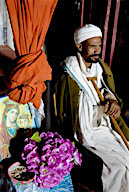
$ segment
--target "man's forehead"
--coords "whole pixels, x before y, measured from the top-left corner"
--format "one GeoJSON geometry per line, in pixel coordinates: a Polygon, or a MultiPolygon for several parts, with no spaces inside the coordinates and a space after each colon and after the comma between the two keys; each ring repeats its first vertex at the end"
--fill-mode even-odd
{"type": "Polygon", "coordinates": [[[100,37],[95,37],[88,39],[82,42],[82,44],[93,44],[96,43],[94,44],[98,43],[96,44],[100,43],[101,45],[102,41],[102,38],[100,37]]]}

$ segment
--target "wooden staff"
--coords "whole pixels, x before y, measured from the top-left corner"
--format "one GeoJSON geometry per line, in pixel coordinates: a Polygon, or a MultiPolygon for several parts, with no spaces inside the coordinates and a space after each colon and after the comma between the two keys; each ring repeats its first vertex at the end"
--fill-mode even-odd
{"type": "Polygon", "coordinates": [[[57,111],[56,98],[56,94],[54,92],[53,97],[54,103],[55,115],[57,118],[57,111]]]}
{"type": "MultiPolygon", "coordinates": [[[[111,114],[110,117],[112,121],[112,123],[113,123],[116,130],[119,134],[123,140],[129,151],[129,145],[125,137],[118,124],[117,123],[117,122],[113,116],[111,114]]],[[[92,83],[95,89],[98,94],[101,101],[103,102],[104,100],[104,98],[101,93],[94,80],[98,79],[95,77],[87,77],[88,82],[90,80],[92,83]]]]}

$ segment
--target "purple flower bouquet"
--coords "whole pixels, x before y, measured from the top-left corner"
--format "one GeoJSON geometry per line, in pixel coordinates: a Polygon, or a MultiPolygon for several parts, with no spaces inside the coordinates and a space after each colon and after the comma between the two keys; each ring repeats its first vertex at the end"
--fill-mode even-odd
{"type": "Polygon", "coordinates": [[[25,160],[28,173],[29,172],[33,172],[35,173],[34,178],[34,182],[38,187],[43,188],[51,188],[57,185],[63,180],[63,176],[68,174],[74,166],[74,164],[81,166],[81,155],[75,147],[74,143],[72,143],[69,139],[65,139],[60,135],[56,132],[54,133],[47,131],[49,132],[43,132],[40,134],[39,132],[35,132],[32,137],[28,138],[25,139],[25,143],[24,150],[21,155],[23,160],[25,160]]]}

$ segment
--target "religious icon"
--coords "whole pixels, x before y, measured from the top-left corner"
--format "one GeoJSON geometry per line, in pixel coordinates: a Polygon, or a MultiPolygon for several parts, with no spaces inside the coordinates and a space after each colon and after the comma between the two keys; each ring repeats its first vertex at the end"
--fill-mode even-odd
{"type": "Polygon", "coordinates": [[[6,100],[4,103],[5,105],[5,107],[2,120],[2,126],[6,128],[11,136],[14,136],[18,127],[17,122],[17,118],[19,114],[19,104],[15,102],[10,100],[6,100]]]}
{"type": "Polygon", "coordinates": [[[34,121],[33,123],[32,118],[30,110],[28,106],[28,104],[23,105],[11,100],[6,96],[5,98],[0,98],[0,162],[3,158],[4,160],[9,154],[9,150],[8,150],[10,142],[11,139],[15,136],[17,129],[22,128],[28,128],[32,127],[32,128],[36,127],[34,121]]]}
{"type": "Polygon", "coordinates": [[[32,120],[29,113],[25,113],[23,114],[18,117],[18,124],[20,128],[27,128],[31,126],[32,120]]]}

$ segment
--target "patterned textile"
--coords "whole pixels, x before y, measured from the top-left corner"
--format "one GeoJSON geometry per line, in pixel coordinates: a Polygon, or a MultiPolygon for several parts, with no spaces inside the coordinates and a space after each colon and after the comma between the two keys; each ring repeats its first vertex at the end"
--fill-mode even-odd
{"type": "Polygon", "coordinates": [[[37,187],[36,186],[32,181],[29,185],[25,186],[18,186],[14,185],[14,188],[15,186],[17,192],[74,192],[71,178],[70,174],[69,174],[65,176],[63,181],[57,186],[56,186],[51,189],[41,189],[37,187]]]}

